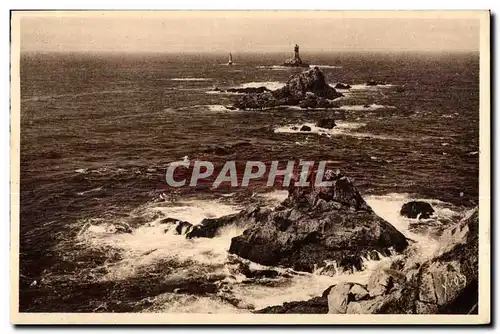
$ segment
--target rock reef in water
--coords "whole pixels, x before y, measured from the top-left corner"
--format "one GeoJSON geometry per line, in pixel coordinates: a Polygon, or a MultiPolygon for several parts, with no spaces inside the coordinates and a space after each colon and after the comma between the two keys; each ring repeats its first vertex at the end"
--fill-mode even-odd
{"type": "Polygon", "coordinates": [[[351,85],[342,83],[337,83],[335,86],[336,89],[350,89],[351,87],[351,85]]]}
{"type": "Polygon", "coordinates": [[[264,93],[262,92],[270,91],[267,87],[261,86],[259,87],[250,87],[236,88],[232,88],[222,89],[216,86],[213,90],[214,92],[231,93],[264,93]]]}
{"type": "Polygon", "coordinates": [[[302,60],[299,53],[299,46],[296,44],[294,48],[294,57],[291,59],[286,60],[282,65],[284,66],[293,67],[310,67],[310,65],[302,61],[302,60]]]}
{"type": "Polygon", "coordinates": [[[249,93],[242,96],[237,99],[234,106],[240,109],[263,109],[286,105],[298,105],[305,108],[325,108],[334,107],[331,100],[344,96],[327,83],[323,74],[317,66],[299,74],[292,75],[288,80],[285,86],[279,89],[272,91],[266,91],[259,93],[249,93]]]}

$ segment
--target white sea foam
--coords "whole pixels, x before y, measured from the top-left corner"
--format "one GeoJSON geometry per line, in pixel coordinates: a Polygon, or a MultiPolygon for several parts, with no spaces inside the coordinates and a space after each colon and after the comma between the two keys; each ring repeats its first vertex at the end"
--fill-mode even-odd
{"type": "Polygon", "coordinates": [[[353,84],[349,90],[376,90],[378,89],[391,88],[395,86],[392,84],[380,84],[372,86],[365,83],[366,84],[353,84]]]}
{"type": "Polygon", "coordinates": [[[206,106],[210,111],[215,112],[223,112],[234,111],[230,109],[223,105],[208,105],[206,106]]]}
{"type": "Polygon", "coordinates": [[[210,90],[212,91],[207,91],[206,94],[215,95],[244,95],[244,93],[236,92],[218,91],[210,90]]]}
{"type": "Polygon", "coordinates": [[[284,201],[288,196],[288,190],[274,190],[276,191],[267,192],[259,195],[261,197],[268,201],[272,206],[277,205],[284,201]]]}
{"type": "Polygon", "coordinates": [[[294,124],[283,126],[275,128],[274,133],[290,133],[311,134],[326,135],[328,136],[345,134],[352,130],[357,129],[365,125],[366,124],[360,123],[355,123],[339,121],[336,121],[336,126],[332,129],[327,129],[319,127],[314,123],[310,123],[294,124]],[[311,131],[300,131],[300,129],[303,125],[311,127],[311,131]]]}
{"type": "Polygon", "coordinates": [[[342,68],[342,66],[332,65],[310,65],[311,68],[318,67],[318,68],[322,68],[337,69],[342,68]]]}
{"type": "Polygon", "coordinates": [[[372,104],[368,105],[346,105],[340,106],[340,109],[344,110],[353,111],[372,111],[380,109],[395,109],[396,107],[395,106],[376,104],[372,104]]]}
{"type": "Polygon", "coordinates": [[[211,81],[214,79],[210,78],[199,78],[191,77],[187,77],[185,78],[172,78],[169,80],[174,81],[211,81]]]}
{"type": "MultiPolygon", "coordinates": [[[[161,223],[161,217],[151,222],[135,229],[130,233],[116,233],[118,224],[113,222],[100,221],[84,228],[78,236],[79,240],[88,244],[93,247],[109,246],[121,250],[123,260],[109,266],[104,280],[119,280],[134,276],[139,271],[164,259],[172,259],[180,262],[191,261],[208,264],[223,264],[226,260],[228,248],[232,237],[242,234],[242,229],[230,227],[221,230],[220,234],[215,240],[207,238],[186,239],[184,235],[175,235],[169,225],[161,223]]],[[[161,211],[165,216],[198,224],[205,218],[214,218],[238,212],[241,208],[216,201],[202,200],[193,200],[180,203],[175,206],[156,206],[148,210],[161,211]]]]}
{"type": "MultiPolygon", "coordinates": [[[[404,138],[360,132],[353,131],[367,125],[363,123],[336,121],[336,126],[332,129],[327,129],[316,126],[314,123],[304,123],[287,125],[275,128],[274,133],[285,133],[310,134],[324,135],[328,137],[337,136],[341,135],[354,137],[359,139],[368,138],[382,140],[390,140],[397,141],[412,140],[409,138],[404,138]],[[311,131],[300,131],[300,129],[303,125],[311,127],[311,131]]],[[[303,143],[297,142],[295,143],[299,145],[303,145],[303,143]]]]}
{"type": "Polygon", "coordinates": [[[461,213],[453,210],[450,204],[434,199],[425,199],[413,198],[408,194],[392,193],[385,195],[380,195],[365,196],[366,203],[371,206],[375,213],[392,224],[395,228],[409,238],[417,242],[418,252],[422,260],[429,258],[434,255],[439,248],[439,241],[427,235],[415,233],[409,230],[409,224],[417,219],[411,219],[400,215],[401,207],[407,202],[415,200],[428,202],[432,205],[435,211],[434,216],[430,219],[445,219],[458,218],[461,213]]]}
{"type": "Polygon", "coordinates": [[[239,87],[244,88],[252,88],[265,87],[270,90],[275,90],[281,88],[286,84],[282,82],[272,81],[264,81],[262,82],[250,82],[241,84],[239,87]]]}
{"type": "MultiPolygon", "coordinates": [[[[101,280],[123,280],[137,275],[162,260],[174,259],[183,265],[170,273],[165,273],[162,279],[166,281],[214,275],[224,275],[224,289],[213,295],[202,296],[168,293],[149,298],[153,305],[143,312],[158,312],[237,313],[281,304],[285,302],[306,300],[320,295],[329,286],[343,282],[356,282],[365,285],[372,272],[380,266],[386,266],[399,255],[385,257],[380,254],[380,259],[363,259],[363,270],[354,272],[338,272],[334,274],[326,274],[320,267],[313,273],[299,273],[290,269],[264,266],[247,261],[252,269],[272,269],[287,275],[261,280],[249,281],[244,275],[233,272],[229,258],[238,259],[235,255],[227,256],[232,237],[240,235],[244,228],[228,227],[224,229],[213,239],[206,238],[186,239],[184,235],[175,235],[171,229],[165,234],[166,225],[158,218],[143,226],[134,229],[132,233],[117,233],[113,223],[100,219],[79,234],[79,240],[95,247],[110,246],[122,250],[122,260],[107,266],[107,273],[101,280]],[[228,303],[224,296],[228,296],[236,302],[237,306],[228,303]],[[273,284],[261,284],[267,280],[273,284]]],[[[428,236],[411,232],[408,227],[411,220],[398,215],[402,205],[413,198],[406,194],[389,194],[380,196],[366,196],[365,199],[377,214],[389,222],[406,236],[417,242],[412,245],[418,251],[416,255],[420,260],[430,257],[440,246],[437,241],[428,236]]],[[[241,207],[225,204],[216,200],[189,200],[172,205],[158,204],[148,210],[160,211],[166,216],[197,223],[206,218],[223,216],[239,211],[241,207]]],[[[424,199],[435,207],[437,217],[454,217],[457,213],[445,202],[424,199]]],[[[265,193],[258,195],[275,204],[281,202],[288,195],[286,190],[265,193]]]]}
{"type": "Polygon", "coordinates": [[[292,68],[290,67],[279,65],[273,65],[271,66],[257,66],[257,68],[267,70],[289,70],[292,68]]]}

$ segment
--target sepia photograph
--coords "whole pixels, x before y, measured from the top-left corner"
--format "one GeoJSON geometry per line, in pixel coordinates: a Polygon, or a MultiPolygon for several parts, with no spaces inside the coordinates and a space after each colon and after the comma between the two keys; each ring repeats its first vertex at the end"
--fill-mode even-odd
{"type": "Polygon", "coordinates": [[[359,324],[382,323],[447,324],[486,324],[490,322],[490,12],[483,11],[73,11],[11,11],[11,319],[12,323],[121,324],[359,324]]]}

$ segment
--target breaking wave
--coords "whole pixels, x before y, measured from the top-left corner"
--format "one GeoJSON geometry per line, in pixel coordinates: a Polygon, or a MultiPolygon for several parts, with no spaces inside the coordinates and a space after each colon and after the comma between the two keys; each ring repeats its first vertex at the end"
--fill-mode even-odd
{"type": "Polygon", "coordinates": [[[346,105],[340,106],[340,109],[344,110],[359,111],[372,111],[382,109],[395,109],[396,107],[395,106],[376,104],[372,104],[368,105],[346,105]]]}
{"type": "Polygon", "coordinates": [[[189,77],[185,78],[172,78],[169,80],[174,81],[210,81],[214,80],[211,78],[202,78],[189,77]]]}

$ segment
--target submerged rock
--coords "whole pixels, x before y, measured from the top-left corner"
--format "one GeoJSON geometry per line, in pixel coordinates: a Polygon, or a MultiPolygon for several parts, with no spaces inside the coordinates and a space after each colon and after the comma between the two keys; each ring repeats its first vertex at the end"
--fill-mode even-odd
{"type": "Polygon", "coordinates": [[[330,118],[321,118],[316,124],[316,126],[327,129],[333,129],[336,125],[335,120],[330,118]]]}
{"type": "Polygon", "coordinates": [[[299,105],[305,108],[328,108],[333,106],[330,100],[343,96],[327,83],[323,74],[317,66],[302,73],[293,75],[289,78],[285,86],[279,89],[272,91],[267,91],[260,93],[250,93],[239,97],[235,103],[235,107],[242,109],[258,109],[271,108],[283,105],[299,105]]]}
{"type": "Polygon", "coordinates": [[[171,225],[163,231],[166,233],[173,229],[174,230],[174,234],[180,235],[184,235],[188,233],[192,228],[193,226],[191,223],[177,219],[173,218],[165,218],[160,221],[160,224],[169,225],[171,225]]]}
{"type": "Polygon", "coordinates": [[[339,89],[350,89],[351,87],[351,85],[342,83],[337,83],[334,88],[339,89]]]}
{"type": "Polygon", "coordinates": [[[401,215],[409,218],[413,218],[426,219],[433,215],[434,211],[433,207],[429,203],[421,201],[410,201],[412,202],[405,203],[402,207],[400,211],[401,215]]]}
{"type": "Polygon", "coordinates": [[[308,125],[303,125],[300,129],[300,131],[307,132],[307,131],[311,131],[311,127],[307,126],[308,125]]]}

